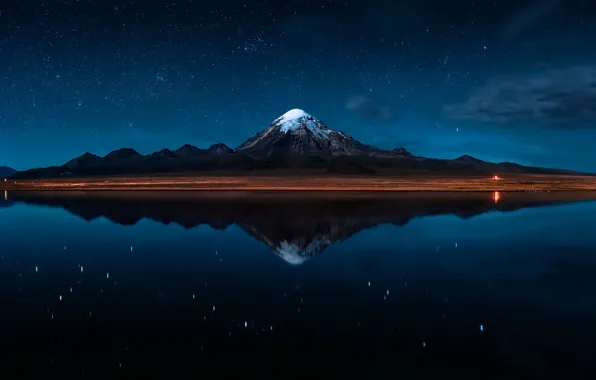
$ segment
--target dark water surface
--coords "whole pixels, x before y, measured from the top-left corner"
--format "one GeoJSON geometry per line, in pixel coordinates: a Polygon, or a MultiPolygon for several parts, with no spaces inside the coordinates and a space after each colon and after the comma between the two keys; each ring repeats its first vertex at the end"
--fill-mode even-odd
{"type": "Polygon", "coordinates": [[[596,366],[596,203],[589,201],[590,195],[561,195],[556,193],[354,195],[296,195],[229,193],[110,193],[25,192],[6,193],[0,204],[0,295],[1,362],[4,373],[63,372],[73,376],[94,377],[100,374],[136,374],[156,371],[214,378],[232,372],[247,376],[272,377],[444,378],[453,375],[469,375],[481,378],[594,378],[596,366]]]}

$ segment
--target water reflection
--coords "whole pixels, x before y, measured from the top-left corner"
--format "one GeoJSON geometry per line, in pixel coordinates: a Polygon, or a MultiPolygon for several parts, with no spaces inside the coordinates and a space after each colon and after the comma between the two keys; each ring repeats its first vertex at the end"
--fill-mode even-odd
{"type": "Polygon", "coordinates": [[[57,366],[74,370],[76,377],[103,369],[136,373],[154,366],[171,371],[193,368],[198,373],[236,369],[244,376],[250,371],[236,360],[252,362],[259,375],[269,368],[277,379],[332,370],[334,375],[355,377],[354,368],[364,369],[364,378],[438,378],[448,376],[478,378],[581,378],[593,372],[596,309],[595,202],[576,202],[594,199],[593,193],[493,193],[321,194],[153,192],[10,192],[0,203],[0,292],[1,364],[49,371],[57,366]]]}
{"type": "Polygon", "coordinates": [[[327,194],[240,193],[236,192],[222,193],[186,192],[182,193],[154,192],[97,192],[85,193],[57,192],[13,192],[4,204],[21,203],[62,208],[87,221],[103,217],[115,223],[127,226],[134,225],[143,219],[149,219],[165,224],[175,223],[187,229],[192,229],[205,224],[219,231],[235,224],[248,234],[266,245],[288,263],[296,265],[303,263],[332,245],[350,238],[363,230],[384,224],[403,226],[413,219],[426,216],[453,215],[466,219],[491,211],[507,212],[523,208],[570,202],[591,198],[591,194],[576,193],[572,194],[548,193],[537,194],[513,193],[509,194],[506,201],[501,201],[501,193],[462,193],[440,194],[427,193],[383,194],[373,195],[365,193],[327,194]]]}

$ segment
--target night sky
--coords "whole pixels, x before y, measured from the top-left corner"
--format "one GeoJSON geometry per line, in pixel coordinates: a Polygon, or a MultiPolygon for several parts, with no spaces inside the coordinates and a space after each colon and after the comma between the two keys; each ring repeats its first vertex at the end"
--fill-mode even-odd
{"type": "Polygon", "coordinates": [[[105,0],[0,0],[0,164],[20,169],[61,164],[87,151],[103,155],[116,148],[131,147],[144,154],[164,148],[175,149],[186,143],[202,147],[221,141],[234,148],[291,108],[302,108],[336,130],[345,131],[362,142],[385,148],[404,147],[417,155],[449,159],[466,153],[484,159],[596,172],[596,2],[588,0],[485,1],[417,0],[238,1],[226,0],[113,1],[105,0]]]}

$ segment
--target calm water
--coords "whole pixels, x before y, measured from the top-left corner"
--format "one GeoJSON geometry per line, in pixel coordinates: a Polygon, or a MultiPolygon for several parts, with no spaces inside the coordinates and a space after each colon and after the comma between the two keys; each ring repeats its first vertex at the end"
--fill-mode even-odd
{"type": "Polygon", "coordinates": [[[291,375],[357,375],[362,378],[414,378],[468,374],[491,378],[588,378],[596,374],[596,203],[545,194],[404,195],[353,199],[337,195],[293,197],[238,194],[215,195],[187,194],[128,193],[7,193],[0,203],[0,324],[3,368],[50,373],[57,371],[88,377],[103,373],[196,370],[198,374],[250,373],[281,378],[291,375]]]}

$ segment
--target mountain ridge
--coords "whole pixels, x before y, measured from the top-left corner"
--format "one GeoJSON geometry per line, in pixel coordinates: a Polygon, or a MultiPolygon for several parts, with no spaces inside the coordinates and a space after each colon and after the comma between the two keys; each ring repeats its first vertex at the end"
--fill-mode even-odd
{"type": "Polygon", "coordinates": [[[344,132],[331,129],[320,120],[300,109],[292,109],[277,118],[268,126],[233,149],[222,143],[213,144],[206,149],[186,144],[175,150],[165,149],[144,156],[131,148],[116,149],[102,157],[88,152],[60,166],[32,169],[12,174],[15,179],[51,178],[68,176],[77,177],[105,175],[176,173],[210,171],[228,171],[241,172],[259,170],[287,170],[291,169],[322,170],[328,173],[360,175],[365,174],[371,175],[380,172],[409,170],[434,172],[445,171],[501,173],[505,172],[539,174],[582,174],[571,170],[530,167],[508,162],[494,163],[483,161],[466,154],[455,159],[438,159],[415,156],[403,147],[386,150],[362,143],[344,132]]]}
{"type": "Polygon", "coordinates": [[[6,166],[0,166],[0,178],[5,178],[10,177],[16,173],[17,171],[14,169],[10,167],[6,166]]]}

